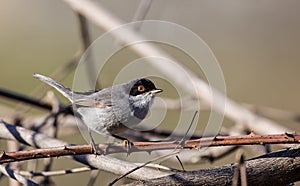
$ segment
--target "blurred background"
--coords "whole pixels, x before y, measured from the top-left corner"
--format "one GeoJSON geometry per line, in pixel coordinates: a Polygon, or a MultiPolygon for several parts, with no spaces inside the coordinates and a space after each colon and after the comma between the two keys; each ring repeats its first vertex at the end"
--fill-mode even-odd
{"type": "MultiPolygon", "coordinates": [[[[207,0],[194,0],[188,1],[170,0],[160,1],[154,0],[145,19],[170,21],[181,25],[190,29],[205,41],[215,54],[224,73],[228,96],[238,102],[247,103],[255,105],[271,107],[298,113],[300,104],[298,100],[300,93],[299,81],[300,57],[300,1],[294,0],[283,1],[279,0],[267,0],[245,1],[231,0],[227,1],[207,0]]],[[[62,1],[54,0],[50,1],[40,0],[14,1],[0,0],[0,62],[1,66],[0,81],[0,86],[4,88],[25,94],[30,94],[40,82],[32,78],[32,73],[38,73],[49,75],[72,58],[77,50],[82,47],[79,29],[78,18],[69,6],[62,1]]],[[[126,22],[131,22],[140,1],[136,0],[130,0],[123,4],[119,1],[113,0],[98,1],[106,8],[126,22]]],[[[77,183],[75,185],[82,185],[87,183],[89,172],[65,176],[55,177],[56,185],[77,183]]],[[[76,167],[71,161],[60,158],[59,160],[65,164],[60,164],[55,161],[56,169],[76,167]]],[[[93,41],[105,32],[89,23],[93,41]]],[[[299,132],[299,123],[291,121],[292,122],[283,122],[285,126],[299,132]]],[[[0,104],[14,108],[15,102],[5,100],[0,96],[0,104]]],[[[72,73],[62,83],[68,85],[72,84],[72,73]]],[[[103,87],[109,86],[111,82],[108,77],[107,80],[100,80],[103,87]]],[[[108,173],[101,173],[100,177],[107,177],[108,173]]]]}

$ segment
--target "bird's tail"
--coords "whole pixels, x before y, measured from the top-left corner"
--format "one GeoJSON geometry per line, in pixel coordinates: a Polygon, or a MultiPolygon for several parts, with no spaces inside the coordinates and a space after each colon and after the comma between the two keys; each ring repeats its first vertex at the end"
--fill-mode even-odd
{"type": "Polygon", "coordinates": [[[56,89],[67,98],[72,102],[73,102],[73,94],[72,90],[59,83],[52,79],[48,77],[38,74],[33,74],[34,77],[42,81],[55,88],[56,89]]]}

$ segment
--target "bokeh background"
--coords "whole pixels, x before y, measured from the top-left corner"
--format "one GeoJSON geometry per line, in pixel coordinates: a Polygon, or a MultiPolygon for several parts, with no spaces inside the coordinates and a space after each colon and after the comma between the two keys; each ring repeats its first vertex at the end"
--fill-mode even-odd
{"type": "MultiPolygon", "coordinates": [[[[160,1],[154,0],[146,19],[162,20],[174,22],[188,28],[194,32],[206,42],[215,54],[223,71],[226,83],[228,96],[236,101],[255,105],[272,107],[294,112],[299,112],[300,78],[300,10],[300,1],[294,0],[267,0],[245,1],[231,0],[227,1],[207,0],[194,0],[190,1],[170,0],[160,1]]],[[[32,73],[50,74],[63,64],[70,60],[78,48],[82,47],[77,17],[70,7],[62,1],[56,0],[34,0],[20,1],[0,0],[0,62],[1,66],[0,81],[0,87],[26,94],[30,94],[35,87],[40,83],[32,78],[32,73]]],[[[130,0],[125,3],[114,0],[98,1],[113,13],[125,21],[130,22],[139,4],[139,0],[130,0]]],[[[56,177],[54,182],[58,185],[69,184],[83,185],[87,183],[89,173],[78,174],[56,177]]],[[[62,158],[56,162],[56,169],[72,168],[70,166],[79,167],[62,158]]],[[[89,23],[93,40],[105,32],[89,23]]],[[[299,122],[285,122],[284,125],[299,132],[299,122]]],[[[16,102],[7,101],[0,97],[0,103],[13,108],[16,102]]],[[[70,86],[72,82],[72,73],[62,83],[70,86]]],[[[104,87],[109,86],[111,82],[102,80],[101,83],[104,87]]],[[[106,173],[101,173],[101,177],[112,176],[106,173]]],[[[81,136],[71,140],[82,141],[81,136]]]]}

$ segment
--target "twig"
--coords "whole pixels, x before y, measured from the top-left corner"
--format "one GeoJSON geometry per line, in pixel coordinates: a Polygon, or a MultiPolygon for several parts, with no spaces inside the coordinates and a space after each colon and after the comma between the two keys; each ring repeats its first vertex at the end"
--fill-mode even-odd
{"type": "MultiPolygon", "coordinates": [[[[18,101],[28,104],[44,109],[51,111],[52,109],[52,105],[43,101],[41,101],[32,97],[12,91],[1,88],[0,89],[0,96],[2,96],[18,101]]],[[[65,106],[60,104],[59,107],[59,112],[62,113],[66,113],[73,114],[71,107],[65,106]]]]}
{"type": "MultiPolygon", "coordinates": [[[[150,9],[152,2],[152,0],[142,0],[139,5],[132,20],[132,22],[139,21],[143,21],[145,18],[150,9]]],[[[133,29],[138,30],[139,30],[141,26],[142,22],[141,22],[139,23],[138,23],[134,25],[136,27],[133,29]]]]}
{"type": "Polygon", "coordinates": [[[182,162],[177,154],[176,156],[175,156],[179,163],[183,171],[185,171],[185,169],[182,162]]]}
{"type": "Polygon", "coordinates": [[[100,171],[98,170],[92,170],[91,175],[90,173],[90,178],[88,183],[87,186],[93,186],[98,176],[100,171]]]}
{"type": "Polygon", "coordinates": [[[0,89],[0,95],[11,99],[23,102],[29,104],[45,109],[50,110],[52,109],[51,105],[39,100],[25,95],[8,90],[1,88],[0,89]]]}
{"type": "MultiPolygon", "coordinates": [[[[133,22],[136,21],[140,21],[144,20],[147,14],[150,9],[152,2],[152,0],[142,0],[139,5],[132,20],[133,22]]],[[[137,27],[136,29],[138,29],[137,27]]]]}
{"type": "MultiPolygon", "coordinates": [[[[199,149],[202,147],[225,146],[242,145],[273,144],[284,143],[295,144],[300,143],[300,135],[296,134],[292,134],[292,137],[286,134],[272,135],[252,135],[238,136],[218,136],[213,138],[209,137],[205,138],[190,140],[186,140],[185,143],[172,142],[168,141],[164,142],[133,142],[133,145],[129,151],[134,152],[144,151],[148,152],[156,150],[170,150],[178,148],[183,149],[199,149]]],[[[43,158],[55,157],[71,155],[75,155],[90,154],[92,149],[90,145],[78,145],[74,146],[69,146],[50,148],[38,149],[22,151],[14,152],[3,152],[0,156],[0,163],[5,163],[17,161],[22,161],[30,159],[43,158]]],[[[127,153],[127,148],[122,144],[98,144],[99,148],[104,151],[108,154],[117,153],[127,153]]],[[[0,132],[0,137],[3,136],[0,132]]],[[[0,127],[1,130],[1,124],[0,127]]]]}
{"type": "MultiPolygon", "coordinates": [[[[0,123],[0,136],[5,139],[11,139],[15,140],[16,139],[21,142],[25,144],[39,147],[48,148],[46,147],[66,145],[68,144],[56,139],[50,138],[42,134],[35,133],[29,130],[23,129],[25,128],[13,126],[6,123],[0,123]]],[[[112,172],[119,174],[124,174],[124,168],[130,170],[134,167],[130,164],[124,164],[125,162],[110,157],[104,156],[99,156],[95,157],[93,154],[89,156],[71,156],[75,160],[89,165],[95,167],[112,172]],[[109,167],[109,169],[106,168],[109,167]]],[[[145,168],[140,169],[135,173],[128,175],[130,177],[136,179],[152,179],[155,177],[161,177],[166,174],[162,172],[154,172],[149,170],[145,168]]],[[[283,134],[278,136],[280,136],[284,138],[289,140],[291,139],[295,140],[299,142],[299,135],[283,134]]],[[[260,161],[260,165],[266,162],[266,157],[260,161]]],[[[285,160],[283,161],[289,161],[284,163],[289,163],[293,162],[298,163],[294,161],[285,160]]],[[[253,137],[257,136],[252,134],[253,137]]]]}
{"type": "Polygon", "coordinates": [[[50,171],[35,172],[31,171],[14,171],[17,173],[23,176],[31,177],[46,176],[57,176],[69,174],[76,173],[84,172],[93,170],[96,168],[88,167],[82,167],[78,168],[64,170],[50,171]]]}
{"type": "Polygon", "coordinates": [[[167,155],[160,156],[145,163],[135,168],[121,176],[117,178],[112,182],[109,185],[111,186],[119,180],[123,178],[129,174],[143,167],[144,167],[149,164],[160,160],[163,160],[173,155],[175,155],[181,166],[183,170],[185,170],[183,165],[181,161],[177,155],[179,152],[177,149],[181,146],[182,143],[185,139],[191,127],[194,122],[194,120],[198,112],[199,111],[196,111],[188,128],[185,134],[182,138],[178,144],[173,150],[172,152],[165,154],[167,155]]]}
{"type": "MultiPolygon", "coordinates": [[[[164,166],[159,164],[154,164],[150,163],[146,165],[146,167],[153,168],[166,171],[175,172],[182,172],[182,170],[177,169],[164,166]]],[[[134,163],[139,166],[143,164],[144,163],[134,163]]]]}
{"type": "Polygon", "coordinates": [[[240,171],[241,179],[241,186],[247,186],[247,177],[246,168],[244,155],[242,153],[239,163],[240,170],[238,171],[240,171]]]}
{"type": "MultiPolygon", "coordinates": [[[[52,111],[51,115],[53,116],[53,121],[52,125],[53,131],[50,135],[52,137],[56,138],[57,136],[58,127],[57,122],[58,116],[60,113],[60,103],[59,101],[52,91],[48,91],[46,95],[47,102],[51,103],[52,111]]],[[[54,159],[50,158],[44,160],[44,167],[43,171],[48,172],[46,171],[50,171],[54,161],[52,160],[54,159]]],[[[42,181],[40,182],[44,185],[48,185],[52,182],[51,181],[49,176],[44,176],[42,181]]]]}
{"type": "MultiPolygon", "coordinates": [[[[18,151],[20,144],[16,141],[7,141],[7,146],[9,151],[18,151]]],[[[16,170],[19,170],[21,166],[21,163],[19,162],[12,162],[8,164],[7,167],[8,168],[16,170]]],[[[21,185],[17,180],[13,179],[9,179],[9,186],[19,186],[21,185]]]]}
{"type": "Polygon", "coordinates": [[[144,167],[149,164],[157,161],[162,160],[171,156],[179,153],[179,151],[176,151],[176,150],[172,152],[162,156],[160,156],[149,161],[144,163],[145,164],[140,165],[124,174],[112,181],[109,185],[110,186],[114,185],[116,182],[130,174],[134,172],[135,171],[139,170],[140,168],[144,167]]]}
{"type": "Polygon", "coordinates": [[[0,172],[9,177],[25,185],[32,186],[38,186],[38,184],[29,179],[26,178],[16,173],[12,170],[6,166],[0,165],[0,172]]]}
{"type": "MultiPolygon", "coordinates": [[[[298,145],[294,148],[292,148],[275,152],[246,161],[247,175],[247,180],[249,185],[255,185],[278,186],[285,185],[289,183],[299,181],[300,179],[299,168],[300,170],[300,145],[298,145]]],[[[209,168],[198,170],[184,172],[180,172],[172,175],[156,179],[153,179],[145,181],[136,181],[126,185],[127,186],[162,185],[172,186],[187,185],[232,185],[232,179],[236,165],[237,164],[228,164],[220,167],[209,168]]]]}
{"type": "MultiPolygon", "coordinates": [[[[199,111],[195,111],[195,112],[190,123],[188,128],[187,129],[185,134],[180,141],[179,140],[178,146],[176,146],[174,150],[175,150],[180,146],[182,146],[182,144],[187,138],[187,136],[194,122],[194,120],[198,112],[199,111]]],[[[185,170],[185,169],[182,162],[177,154],[176,156],[175,156],[179,163],[182,168],[182,170],[186,171],[185,170]]]]}
{"type": "MultiPolygon", "coordinates": [[[[142,22],[145,18],[145,17],[147,14],[151,6],[152,2],[152,0],[141,0],[137,9],[132,20],[132,22],[135,22],[133,29],[137,31],[139,31],[142,24],[142,22]],[[140,22],[137,22],[138,21],[140,22]]],[[[117,44],[121,43],[119,39],[117,38],[114,43],[114,45],[118,45],[117,44]]]]}
{"type": "Polygon", "coordinates": [[[215,162],[215,161],[223,158],[232,153],[241,147],[239,146],[231,146],[233,147],[228,147],[225,149],[219,150],[217,150],[221,152],[216,155],[208,153],[204,154],[204,156],[202,152],[199,156],[192,158],[194,159],[188,162],[185,162],[190,164],[203,163],[209,161],[211,163],[215,162]]]}
{"type": "Polygon", "coordinates": [[[188,128],[185,134],[179,142],[179,144],[183,143],[185,141],[188,134],[194,122],[196,116],[198,112],[199,111],[195,111],[195,112],[190,123],[188,128]]]}
{"type": "Polygon", "coordinates": [[[246,168],[245,164],[244,155],[242,153],[238,152],[236,156],[237,162],[234,172],[232,180],[232,186],[236,186],[240,185],[243,186],[247,186],[247,181],[246,168]]]}
{"type": "MultiPolygon", "coordinates": [[[[24,146],[16,141],[12,141],[8,140],[7,143],[7,149],[10,151],[19,151],[24,149],[24,146]]],[[[13,169],[14,170],[18,170],[20,169],[22,165],[21,162],[13,162],[8,164],[7,163],[7,168],[13,169]]],[[[16,180],[13,179],[9,179],[9,186],[21,186],[21,183],[16,180]]],[[[16,118],[15,118],[13,122],[15,126],[20,126],[21,124],[21,123],[20,119],[16,118]]]]}
{"type": "Polygon", "coordinates": [[[296,112],[289,111],[276,108],[269,107],[265,106],[261,106],[253,105],[246,103],[242,104],[244,105],[254,112],[261,116],[262,116],[270,118],[277,120],[286,121],[293,121],[300,122],[300,114],[296,112]]]}
{"type": "MultiPolygon", "coordinates": [[[[22,143],[28,145],[35,147],[42,148],[48,148],[61,146],[66,145],[71,145],[66,142],[38,133],[32,131],[21,127],[17,127],[9,124],[2,121],[0,124],[0,138],[4,139],[17,140],[22,143]]],[[[132,169],[137,166],[132,163],[127,162],[109,156],[105,156],[85,155],[75,155],[71,156],[66,156],[76,161],[95,168],[116,174],[121,175],[132,169]]],[[[159,171],[144,167],[133,173],[127,176],[130,178],[135,179],[151,179],[169,175],[169,173],[159,171]]],[[[91,150],[89,146],[89,152],[91,150]]]]}
{"type": "Polygon", "coordinates": [[[82,15],[79,12],[78,14],[79,22],[80,26],[81,36],[83,44],[83,48],[85,52],[85,56],[84,56],[86,61],[85,62],[87,66],[88,75],[89,81],[91,86],[95,86],[96,89],[100,89],[101,86],[100,85],[96,78],[97,76],[95,69],[96,69],[95,67],[92,49],[88,47],[91,45],[91,41],[88,26],[88,22],[86,18],[82,15]]]}

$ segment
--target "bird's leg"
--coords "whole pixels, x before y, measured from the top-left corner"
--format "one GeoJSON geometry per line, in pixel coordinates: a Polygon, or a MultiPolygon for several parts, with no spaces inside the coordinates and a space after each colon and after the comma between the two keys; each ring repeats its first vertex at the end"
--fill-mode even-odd
{"type": "Polygon", "coordinates": [[[94,141],[93,137],[92,136],[90,128],[88,126],[88,131],[90,138],[90,144],[92,148],[94,154],[96,155],[100,155],[104,154],[104,153],[94,141]]]}
{"type": "Polygon", "coordinates": [[[134,147],[134,144],[126,138],[113,134],[112,135],[112,136],[118,139],[123,141],[124,144],[127,149],[127,157],[130,153],[130,150],[133,145],[134,147]]]}

